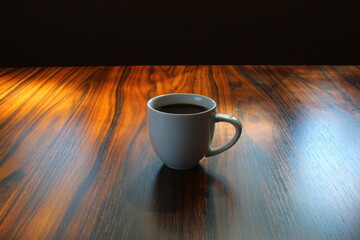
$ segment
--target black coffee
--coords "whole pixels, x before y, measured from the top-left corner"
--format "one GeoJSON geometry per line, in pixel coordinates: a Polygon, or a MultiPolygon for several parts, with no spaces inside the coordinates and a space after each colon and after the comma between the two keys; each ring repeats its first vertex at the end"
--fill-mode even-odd
{"type": "Polygon", "coordinates": [[[188,114],[199,113],[205,111],[209,110],[208,109],[202,106],[200,106],[192,104],[172,104],[168,105],[162,106],[156,109],[156,110],[167,113],[182,114],[188,114]]]}

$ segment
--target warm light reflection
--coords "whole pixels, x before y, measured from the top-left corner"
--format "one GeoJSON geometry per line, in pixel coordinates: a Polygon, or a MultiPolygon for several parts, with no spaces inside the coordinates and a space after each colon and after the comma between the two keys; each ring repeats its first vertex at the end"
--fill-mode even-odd
{"type": "MultiPolygon", "coordinates": [[[[127,144],[133,144],[132,137],[137,135],[138,128],[133,126],[140,126],[145,118],[145,99],[138,96],[132,90],[132,94],[118,95],[119,76],[122,72],[122,68],[110,68],[105,78],[101,78],[103,72],[100,68],[94,68],[66,77],[70,70],[64,69],[52,76],[48,76],[47,71],[51,73],[51,69],[40,72],[36,79],[29,78],[24,84],[11,94],[7,95],[2,99],[0,111],[0,122],[4,127],[0,128],[1,145],[0,158],[3,162],[0,170],[0,179],[19,169],[24,175],[21,187],[14,185],[14,189],[20,189],[24,184],[26,191],[20,193],[22,198],[14,204],[14,209],[21,211],[25,207],[21,204],[26,203],[26,209],[36,209],[36,212],[28,223],[31,228],[27,228],[23,233],[29,239],[35,239],[53,227],[57,227],[69,204],[81,185],[86,181],[94,181],[96,176],[102,176],[99,183],[100,189],[93,189],[86,192],[86,198],[99,199],[102,192],[108,189],[103,187],[108,178],[116,179],[121,162],[125,159],[127,144]],[[33,202],[28,203],[21,199],[35,199],[33,202]],[[96,80],[91,79],[95,74],[100,74],[96,80]],[[138,101],[133,101],[135,95],[138,101]],[[94,174],[102,171],[106,173],[94,174]],[[37,194],[42,197],[37,199],[37,194]]],[[[15,217],[20,213],[16,212],[11,215],[15,217]]],[[[108,196],[105,191],[102,196],[108,196]]]]}

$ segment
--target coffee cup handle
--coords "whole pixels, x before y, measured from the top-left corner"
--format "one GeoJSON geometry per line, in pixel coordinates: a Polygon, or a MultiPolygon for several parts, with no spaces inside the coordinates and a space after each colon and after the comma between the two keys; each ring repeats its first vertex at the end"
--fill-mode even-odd
{"type": "Polygon", "coordinates": [[[242,131],[242,125],[240,121],[236,118],[232,116],[225,114],[216,114],[214,118],[214,121],[217,122],[227,122],[233,125],[234,126],[236,131],[234,136],[229,142],[224,145],[219,147],[209,148],[208,152],[207,152],[205,157],[208,157],[216,155],[222,152],[223,152],[231,147],[236,143],[240,136],[242,131]]]}

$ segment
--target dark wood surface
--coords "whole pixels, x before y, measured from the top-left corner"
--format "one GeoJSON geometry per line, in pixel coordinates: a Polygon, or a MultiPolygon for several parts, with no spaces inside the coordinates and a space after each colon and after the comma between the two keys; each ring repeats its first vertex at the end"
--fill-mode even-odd
{"type": "MultiPolygon", "coordinates": [[[[0,239],[360,239],[360,70],[357,66],[133,66],[126,67],[2,68],[0,74],[0,239]],[[243,122],[243,133],[238,143],[225,153],[201,161],[200,165],[192,170],[177,171],[166,168],[155,155],[149,141],[146,117],[146,101],[157,95],[171,92],[190,92],[208,96],[218,101],[218,112],[234,115],[243,122]]],[[[229,140],[234,131],[230,125],[222,123],[216,125],[214,145],[219,145],[229,140]]]]}

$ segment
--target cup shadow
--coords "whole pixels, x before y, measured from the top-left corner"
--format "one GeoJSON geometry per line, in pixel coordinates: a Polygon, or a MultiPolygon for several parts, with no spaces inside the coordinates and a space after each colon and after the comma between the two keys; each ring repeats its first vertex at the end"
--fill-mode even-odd
{"type": "Polygon", "coordinates": [[[219,197],[231,198],[231,193],[223,183],[217,178],[206,172],[206,170],[200,165],[188,170],[175,170],[164,165],[156,167],[151,165],[142,170],[129,186],[127,193],[128,201],[137,208],[152,212],[163,213],[199,209],[208,211],[212,201],[219,197]]]}
{"type": "Polygon", "coordinates": [[[227,217],[219,223],[216,219],[223,216],[229,216],[236,206],[235,199],[232,193],[221,180],[209,173],[201,165],[189,170],[174,170],[164,165],[160,166],[149,165],[143,169],[130,185],[128,192],[128,201],[135,207],[141,211],[145,211],[151,214],[146,222],[148,226],[150,234],[161,234],[170,232],[190,236],[200,234],[204,236],[213,236],[217,225],[226,227],[230,226],[231,222],[227,217]]]}
{"type": "MultiPolygon", "coordinates": [[[[211,199],[211,194],[210,187],[215,183],[219,184],[215,178],[206,173],[203,167],[199,166],[189,170],[174,170],[164,165],[159,171],[154,182],[151,198],[151,205],[152,211],[159,212],[171,212],[184,211],[188,209],[192,210],[197,209],[207,210],[206,206],[211,199]]],[[[223,190],[226,191],[225,187],[222,186],[223,190]]]]}

